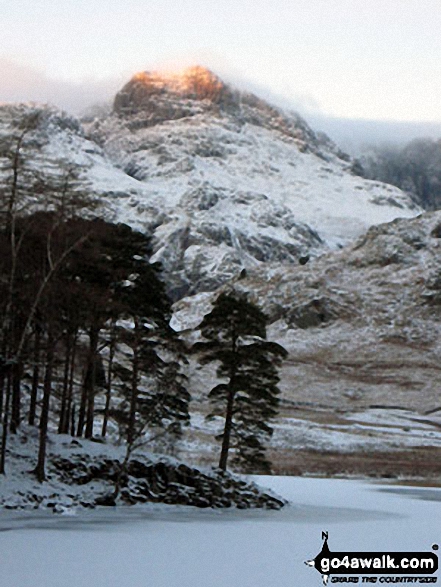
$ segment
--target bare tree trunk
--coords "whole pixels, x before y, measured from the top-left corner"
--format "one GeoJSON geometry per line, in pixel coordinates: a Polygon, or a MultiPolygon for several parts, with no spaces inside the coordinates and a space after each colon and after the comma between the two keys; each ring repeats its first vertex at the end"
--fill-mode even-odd
{"type": "Polygon", "coordinates": [[[11,378],[11,372],[9,371],[6,377],[6,394],[3,417],[2,443],[0,453],[0,474],[5,474],[6,450],[7,444],[8,430],[9,408],[10,406],[11,388],[12,383],[11,378]]]}
{"type": "Polygon", "coordinates": [[[134,451],[140,448],[146,444],[164,436],[168,432],[164,430],[160,432],[146,441],[140,441],[140,437],[141,438],[145,429],[144,426],[142,429],[137,431],[137,435],[135,435],[130,443],[128,441],[126,444],[126,450],[123,462],[120,465],[117,477],[115,482],[114,489],[112,496],[113,499],[116,500],[120,492],[121,487],[123,478],[127,473],[130,460],[132,455],[134,451]]]}
{"type": "Polygon", "coordinates": [[[75,414],[75,403],[72,404],[71,415],[71,431],[70,433],[72,437],[75,437],[75,414]]]}
{"type": "Polygon", "coordinates": [[[99,333],[100,329],[94,326],[91,330],[89,335],[90,339],[90,345],[88,367],[88,371],[86,374],[86,395],[87,399],[86,408],[86,421],[85,438],[91,439],[93,435],[94,413],[95,394],[96,374],[99,333]]]}
{"type": "Polygon", "coordinates": [[[129,419],[129,423],[127,437],[127,441],[128,445],[133,444],[135,436],[136,410],[138,395],[139,364],[138,350],[139,352],[138,343],[138,332],[139,326],[137,321],[135,318],[133,353],[132,370],[131,393],[129,419]]]}
{"type": "Polygon", "coordinates": [[[102,431],[102,437],[105,438],[106,437],[108,421],[111,398],[112,383],[113,373],[113,363],[115,351],[115,326],[114,321],[112,325],[109,353],[109,357],[107,379],[106,400],[104,412],[102,431]]]}
{"type": "Polygon", "coordinates": [[[43,391],[43,400],[41,417],[40,422],[40,438],[37,465],[35,469],[35,473],[39,482],[43,482],[46,478],[45,469],[46,454],[47,434],[49,417],[50,399],[52,384],[52,376],[54,360],[54,341],[52,336],[49,332],[48,339],[48,344],[43,391]]]}
{"type": "Polygon", "coordinates": [[[76,351],[78,334],[78,330],[75,331],[73,342],[73,346],[71,356],[69,376],[68,389],[68,393],[66,410],[65,421],[65,426],[62,431],[65,435],[69,433],[69,429],[71,425],[73,405],[73,393],[74,381],[75,369],[76,351]]]}
{"type": "Polygon", "coordinates": [[[18,428],[20,423],[21,413],[21,378],[23,366],[22,366],[21,362],[17,362],[13,365],[12,372],[12,403],[11,416],[10,429],[11,433],[16,434],[18,428]]]}
{"type": "Polygon", "coordinates": [[[33,426],[35,422],[36,414],[36,408],[37,402],[39,381],[40,371],[40,362],[41,340],[42,329],[37,325],[36,327],[34,345],[34,366],[33,371],[31,393],[30,398],[29,421],[28,419],[29,425],[33,426]]]}
{"type": "Polygon", "coordinates": [[[85,420],[86,408],[87,394],[86,379],[87,375],[85,375],[82,387],[81,394],[79,412],[78,416],[77,431],[77,436],[82,438],[84,426],[85,420]]]}
{"type": "Polygon", "coordinates": [[[126,453],[123,461],[120,465],[117,477],[115,482],[114,491],[112,495],[112,499],[116,500],[119,495],[121,489],[122,481],[127,472],[128,465],[131,457],[132,452],[134,447],[133,443],[126,443],[126,453]]]}
{"type": "Polygon", "coordinates": [[[89,347],[86,368],[82,388],[79,414],[78,419],[77,436],[82,437],[85,424],[86,424],[86,429],[85,438],[91,438],[90,427],[91,423],[93,431],[93,424],[94,398],[92,397],[94,393],[94,383],[96,364],[96,355],[98,343],[98,335],[95,336],[96,329],[92,327],[89,333],[89,347]]]}
{"type": "Polygon", "coordinates": [[[92,366],[92,372],[88,376],[86,386],[86,420],[85,433],[84,435],[87,440],[93,437],[94,412],[95,406],[95,400],[94,393],[95,387],[94,383],[95,379],[95,366],[92,366]]]}
{"type": "MultiPolygon", "coordinates": [[[[219,467],[221,470],[226,471],[231,438],[232,425],[235,391],[235,380],[237,371],[237,367],[234,360],[230,373],[230,380],[228,386],[228,394],[226,410],[224,430],[222,440],[221,455],[220,453],[219,467]]],[[[232,341],[231,350],[234,356],[237,352],[237,336],[235,331],[233,329],[232,336],[232,341]]]]}
{"type": "Polygon", "coordinates": [[[230,382],[230,387],[228,396],[226,413],[225,420],[224,430],[222,440],[222,445],[220,459],[219,464],[219,468],[226,472],[227,467],[227,463],[229,450],[231,439],[232,423],[234,400],[234,392],[232,388],[230,382]]]}
{"type": "Polygon", "coordinates": [[[63,383],[61,397],[61,403],[59,420],[58,431],[59,434],[62,434],[66,428],[67,406],[68,398],[69,376],[70,367],[71,361],[71,351],[72,343],[71,334],[68,332],[66,335],[65,356],[64,365],[63,379],[63,383]]]}
{"type": "Polygon", "coordinates": [[[4,397],[5,378],[5,374],[2,372],[0,372],[0,419],[1,419],[3,415],[4,397]]]}
{"type": "Polygon", "coordinates": [[[7,354],[7,344],[3,340],[2,348],[0,352],[0,420],[3,416],[3,412],[5,403],[5,396],[4,392],[5,388],[5,384],[7,383],[7,372],[8,370],[5,363],[5,358],[7,354]]]}

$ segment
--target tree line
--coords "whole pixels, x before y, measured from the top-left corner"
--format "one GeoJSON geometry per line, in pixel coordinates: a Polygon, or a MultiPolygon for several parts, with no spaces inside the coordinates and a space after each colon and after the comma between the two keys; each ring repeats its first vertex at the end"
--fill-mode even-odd
{"type": "Polygon", "coordinates": [[[410,194],[421,207],[427,210],[435,210],[441,208],[441,140],[425,139],[416,139],[403,146],[386,145],[373,148],[370,154],[365,155],[360,159],[366,177],[395,185],[410,194]]]}
{"type": "Polygon", "coordinates": [[[190,391],[184,368],[190,355],[196,354],[202,361],[215,363],[220,381],[208,394],[213,408],[211,416],[225,418],[219,467],[226,470],[229,449],[234,448],[235,462],[250,471],[269,471],[263,442],[273,433],[269,421],[276,413],[278,404],[277,369],[286,353],[280,346],[266,341],[266,316],[245,295],[232,291],[220,295],[199,328],[205,341],[189,349],[170,326],[171,306],[159,265],[150,261],[152,251],[149,237],[125,225],[107,222],[96,215],[96,202],[81,183],[79,170],[61,163],[49,174],[33,168],[29,152],[35,147],[33,131],[39,127],[41,114],[37,112],[25,120],[15,133],[0,141],[0,158],[4,180],[0,190],[0,399],[2,430],[0,452],[0,473],[5,473],[8,435],[16,433],[22,422],[39,427],[39,443],[35,472],[39,482],[45,479],[48,429],[55,426],[60,434],[89,438],[108,435],[110,422],[126,441],[125,465],[134,449],[147,439],[162,435],[177,438],[189,420],[190,391]]]}

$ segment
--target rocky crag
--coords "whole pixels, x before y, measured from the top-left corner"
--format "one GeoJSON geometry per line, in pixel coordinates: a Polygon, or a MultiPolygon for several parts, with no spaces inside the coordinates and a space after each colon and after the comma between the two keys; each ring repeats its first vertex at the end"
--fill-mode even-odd
{"type": "Polygon", "coordinates": [[[7,475],[0,480],[0,506],[9,509],[29,509],[52,510],[56,513],[64,513],[78,508],[155,503],[193,506],[201,508],[246,508],[281,509],[286,503],[283,499],[263,490],[251,481],[246,481],[229,473],[214,469],[200,470],[186,465],[171,457],[162,457],[138,451],[129,462],[121,476],[121,464],[124,460],[124,448],[110,443],[100,443],[53,434],[49,436],[50,451],[48,456],[47,479],[43,484],[38,483],[33,472],[37,450],[37,431],[31,427],[23,426],[19,433],[10,439],[7,475]],[[120,490],[116,498],[115,489],[118,479],[120,490]]]}

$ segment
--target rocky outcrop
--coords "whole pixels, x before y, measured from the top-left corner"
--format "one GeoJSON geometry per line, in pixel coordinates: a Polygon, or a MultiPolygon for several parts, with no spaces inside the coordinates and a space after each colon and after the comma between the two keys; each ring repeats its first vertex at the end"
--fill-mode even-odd
{"type": "Polygon", "coordinates": [[[240,103],[240,94],[234,91],[210,71],[200,66],[196,66],[187,69],[179,74],[167,74],[155,72],[142,72],[135,75],[122,89],[116,96],[114,102],[114,112],[124,116],[142,113],[142,118],[137,119],[137,127],[146,126],[152,126],[168,120],[176,120],[205,112],[223,110],[234,111],[238,110],[240,103]]]}
{"type": "MultiPolygon", "coordinates": [[[[262,491],[254,484],[243,481],[219,470],[204,473],[187,465],[161,461],[152,462],[146,459],[134,458],[127,467],[127,473],[123,476],[120,500],[127,504],[144,503],[148,502],[187,505],[205,508],[209,507],[218,508],[236,507],[240,509],[255,508],[280,509],[286,502],[262,491]]],[[[119,461],[107,458],[93,459],[79,453],[68,458],[57,457],[52,459],[52,465],[63,482],[71,484],[85,485],[97,480],[115,482],[119,473],[120,465],[119,461]]],[[[94,505],[117,505],[111,492],[96,497],[94,505]]]]}
{"type": "MultiPolygon", "coordinates": [[[[133,131],[163,123],[204,114],[209,114],[220,117],[224,115],[233,116],[236,123],[242,126],[248,124],[280,132],[287,137],[296,140],[304,152],[325,153],[319,148],[325,146],[342,160],[349,161],[349,157],[344,153],[323,133],[315,133],[301,117],[293,112],[289,114],[248,92],[240,92],[224,82],[211,71],[201,66],[193,66],[179,73],[141,72],[135,75],[116,95],[113,108],[114,113],[125,118],[131,118],[130,127],[133,131]]],[[[222,156],[222,151],[204,148],[206,152],[201,156],[222,156]]]]}
{"type": "MultiPolygon", "coordinates": [[[[330,249],[341,247],[362,234],[371,225],[392,220],[398,216],[414,216],[418,210],[409,198],[397,188],[355,176],[352,163],[325,137],[313,131],[301,117],[272,105],[253,95],[236,90],[204,68],[195,67],[176,75],[145,73],[135,76],[116,97],[113,111],[85,119],[82,126],[74,119],[54,110],[27,106],[13,107],[0,106],[0,135],[16,136],[27,117],[41,111],[40,124],[29,135],[27,155],[38,173],[34,175],[40,182],[51,168],[50,175],[74,167],[78,173],[74,188],[95,196],[100,204],[99,214],[109,220],[125,223],[152,236],[154,260],[162,263],[169,293],[174,300],[190,294],[214,290],[245,272],[260,268],[263,274],[271,275],[277,264],[293,267],[330,249]]],[[[394,262],[402,252],[388,249],[383,252],[383,265],[394,262]]],[[[4,171],[0,173],[0,184],[6,179],[8,164],[5,160],[4,171]]]]}

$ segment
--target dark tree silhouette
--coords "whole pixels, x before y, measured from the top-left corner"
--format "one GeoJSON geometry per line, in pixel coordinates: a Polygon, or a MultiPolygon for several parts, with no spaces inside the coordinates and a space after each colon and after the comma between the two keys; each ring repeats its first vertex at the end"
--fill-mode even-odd
{"type": "Polygon", "coordinates": [[[277,414],[279,391],[277,387],[279,380],[277,368],[288,353],[279,345],[266,340],[267,316],[243,294],[232,292],[221,294],[216,301],[211,312],[205,316],[199,327],[207,342],[197,343],[194,348],[202,350],[202,362],[218,362],[217,375],[223,382],[217,385],[210,391],[209,396],[213,409],[209,417],[220,416],[224,418],[224,430],[219,438],[222,442],[219,465],[222,470],[226,470],[230,447],[235,449],[234,462],[249,472],[266,472],[271,468],[265,457],[264,441],[272,435],[272,429],[268,421],[277,414]]]}

